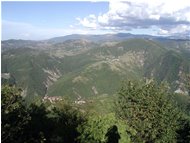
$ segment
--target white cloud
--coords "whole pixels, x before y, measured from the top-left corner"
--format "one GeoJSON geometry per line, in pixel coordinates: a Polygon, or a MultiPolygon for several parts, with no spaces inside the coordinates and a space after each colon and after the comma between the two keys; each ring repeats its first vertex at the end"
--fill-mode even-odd
{"type": "Polygon", "coordinates": [[[169,31],[163,29],[159,29],[158,34],[161,35],[168,35],[169,33],[169,31]]]}
{"type": "Polygon", "coordinates": [[[162,29],[162,33],[170,34],[178,32],[173,29],[177,29],[180,30],[179,33],[183,33],[187,32],[188,29],[190,24],[190,1],[188,0],[180,0],[178,1],[170,0],[126,0],[124,1],[110,1],[109,5],[109,9],[108,12],[98,15],[90,15],[87,17],[81,18],[77,18],[82,26],[90,28],[109,29],[113,29],[130,30],[138,28],[150,28],[154,26],[158,28],[159,33],[159,29],[162,29]]]}
{"type": "Polygon", "coordinates": [[[84,26],[85,27],[93,29],[96,29],[97,27],[97,23],[96,25],[97,20],[95,15],[91,14],[89,16],[82,19],[80,18],[76,18],[76,20],[78,20],[80,24],[84,26]]]}
{"type": "Polygon", "coordinates": [[[182,36],[190,36],[190,25],[186,25],[180,24],[182,25],[178,25],[174,27],[169,29],[170,30],[164,29],[159,29],[158,34],[161,35],[179,35],[180,34],[182,36]]]}
{"type": "Polygon", "coordinates": [[[69,25],[70,29],[71,28],[75,27],[73,25],[69,25]]]}

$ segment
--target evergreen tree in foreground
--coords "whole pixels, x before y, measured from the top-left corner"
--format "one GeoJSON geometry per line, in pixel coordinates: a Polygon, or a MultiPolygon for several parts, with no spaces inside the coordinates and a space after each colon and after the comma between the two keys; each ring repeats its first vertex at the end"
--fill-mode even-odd
{"type": "Polygon", "coordinates": [[[167,87],[163,85],[159,85],[153,81],[143,82],[143,84],[138,83],[129,81],[122,87],[118,93],[118,100],[116,104],[116,109],[117,107],[116,113],[118,117],[124,119],[131,128],[135,129],[136,133],[130,136],[133,142],[144,142],[148,143],[165,142],[175,142],[177,134],[176,135],[176,130],[179,128],[178,121],[181,115],[178,109],[177,109],[172,101],[172,95],[168,91],[167,87]]]}
{"type": "Polygon", "coordinates": [[[24,104],[24,102],[20,94],[21,94],[21,90],[14,87],[6,86],[2,86],[1,97],[1,120],[1,128],[2,130],[1,135],[1,139],[2,143],[18,143],[23,142],[22,138],[24,133],[24,129],[30,120],[31,119],[24,104]]]}

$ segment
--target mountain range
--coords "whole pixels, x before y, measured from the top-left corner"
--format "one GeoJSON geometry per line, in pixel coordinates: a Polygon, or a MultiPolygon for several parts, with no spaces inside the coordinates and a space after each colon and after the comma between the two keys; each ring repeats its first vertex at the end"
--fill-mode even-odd
{"type": "Polygon", "coordinates": [[[184,39],[173,37],[161,37],[145,35],[136,35],[125,33],[119,33],[117,34],[93,35],[77,35],[77,34],[53,38],[39,41],[25,40],[5,40],[1,42],[2,52],[2,69],[1,74],[2,84],[15,84],[23,89],[23,96],[27,99],[31,100],[37,97],[42,98],[45,96],[60,96],[72,100],[87,99],[95,96],[114,95],[125,80],[135,80],[153,78],[157,80],[158,82],[167,81],[172,91],[177,91],[186,92],[183,81],[183,75],[190,73],[190,39],[184,39]]]}

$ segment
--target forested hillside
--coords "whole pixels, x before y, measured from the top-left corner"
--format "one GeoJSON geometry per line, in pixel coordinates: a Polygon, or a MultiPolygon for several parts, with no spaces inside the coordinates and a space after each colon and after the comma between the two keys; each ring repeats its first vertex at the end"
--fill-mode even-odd
{"type": "Polygon", "coordinates": [[[190,64],[190,44],[189,40],[161,39],[154,37],[136,37],[133,35],[124,35],[118,34],[110,37],[112,41],[106,39],[100,36],[96,35],[96,40],[90,36],[72,35],[76,38],[67,39],[70,37],[61,37],[57,40],[53,39],[41,41],[12,40],[2,41],[2,83],[8,83],[15,84],[23,89],[22,95],[29,101],[37,97],[42,98],[45,96],[57,96],[76,101],[80,99],[86,99],[101,95],[114,95],[123,80],[153,78],[160,82],[165,81],[169,83],[170,87],[173,92],[177,91],[186,94],[187,90],[184,85],[184,75],[189,74],[190,64]]]}

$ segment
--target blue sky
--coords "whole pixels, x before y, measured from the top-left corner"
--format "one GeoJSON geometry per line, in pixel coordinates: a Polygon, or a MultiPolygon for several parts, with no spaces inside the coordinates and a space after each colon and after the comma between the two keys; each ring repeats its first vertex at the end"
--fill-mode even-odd
{"type": "Polygon", "coordinates": [[[41,2],[24,2],[20,1],[22,2],[3,2],[2,5],[2,19],[4,20],[18,22],[22,22],[29,23],[36,26],[40,26],[52,28],[66,28],[64,27],[68,28],[70,24],[71,25],[76,22],[76,17],[84,17],[89,15],[90,14],[97,14],[106,12],[108,9],[108,2],[95,3],[93,2],[41,2]]]}
{"type": "Polygon", "coordinates": [[[38,40],[45,39],[53,37],[66,35],[73,34],[95,34],[116,33],[121,32],[138,34],[142,34],[161,35],[165,36],[172,35],[189,35],[190,31],[190,3],[186,0],[182,0],[174,4],[172,0],[127,0],[123,2],[114,1],[106,2],[52,2],[15,2],[11,1],[7,2],[2,2],[2,40],[11,39],[25,39],[38,40]]]}
{"type": "MultiPolygon", "coordinates": [[[[74,30],[78,33],[86,34],[88,30],[86,30],[83,26],[79,25],[79,22],[75,18],[81,17],[85,17],[91,14],[95,14],[98,15],[107,11],[108,11],[108,2],[2,2],[2,40],[9,39],[44,39],[56,36],[60,36],[70,34],[74,34],[74,30]],[[41,33],[40,31],[45,32],[47,33],[41,33]]],[[[96,32],[91,32],[94,33],[96,32]]]]}

